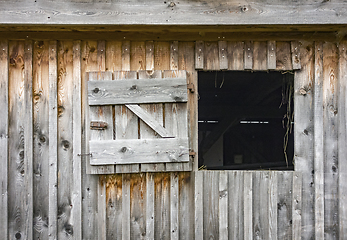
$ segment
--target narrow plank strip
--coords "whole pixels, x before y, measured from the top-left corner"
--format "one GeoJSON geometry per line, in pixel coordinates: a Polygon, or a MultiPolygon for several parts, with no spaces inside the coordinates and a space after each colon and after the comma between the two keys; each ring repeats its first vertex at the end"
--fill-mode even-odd
{"type": "Polygon", "coordinates": [[[278,210],[277,215],[277,233],[278,239],[288,240],[292,240],[292,205],[293,199],[292,195],[293,179],[293,172],[289,171],[279,171],[277,176],[278,182],[277,181],[278,202],[277,206],[278,210]]]}
{"type": "Polygon", "coordinates": [[[244,42],[228,42],[228,69],[231,70],[244,70],[244,42]]]}
{"type": "Polygon", "coordinates": [[[294,240],[298,240],[302,239],[302,199],[303,195],[302,193],[303,187],[302,189],[303,183],[302,174],[296,171],[295,171],[293,175],[293,191],[292,195],[293,199],[293,203],[292,208],[293,206],[292,213],[292,239],[294,240]]]}
{"type": "Polygon", "coordinates": [[[253,190],[252,181],[252,172],[245,172],[243,178],[244,184],[243,182],[244,188],[244,192],[243,198],[244,206],[243,210],[244,214],[243,225],[244,223],[244,239],[253,239],[253,227],[252,229],[253,223],[252,217],[253,213],[252,208],[253,208],[252,201],[253,197],[252,188],[253,190]]]}
{"type": "Polygon", "coordinates": [[[25,217],[24,215],[25,236],[29,239],[33,237],[33,185],[33,106],[32,95],[33,91],[32,80],[32,64],[33,46],[31,40],[25,40],[24,66],[24,92],[25,110],[24,137],[24,169],[25,173],[24,178],[25,184],[25,188],[27,192],[25,201],[24,205],[25,217]]]}
{"type": "Polygon", "coordinates": [[[170,239],[173,240],[178,240],[179,238],[179,183],[178,174],[179,173],[175,172],[174,173],[170,173],[170,239]]]}
{"type": "Polygon", "coordinates": [[[339,118],[339,129],[338,142],[339,150],[338,154],[339,158],[339,196],[339,235],[341,240],[347,235],[347,171],[347,152],[345,147],[341,147],[347,145],[347,118],[346,120],[347,106],[346,102],[347,92],[346,80],[347,78],[347,42],[344,41],[339,43],[339,98],[338,103],[340,115],[339,118]]]}
{"type": "Polygon", "coordinates": [[[278,239],[277,223],[278,199],[278,190],[277,185],[278,187],[278,172],[274,171],[270,171],[269,174],[269,184],[268,195],[269,199],[268,201],[269,205],[268,208],[269,228],[268,239],[270,239],[274,240],[278,239]]]}
{"type": "Polygon", "coordinates": [[[291,49],[290,42],[276,42],[276,69],[279,70],[291,70],[293,69],[292,62],[291,53],[291,49]]]}
{"type": "Polygon", "coordinates": [[[218,222],[219,214],[218,206],[219,196],[219,177],[220,171],[204,171],[204,175],[203,182],[209,184],[204,184],[203,195],[204,193],[203,200],[203,216],[204,220],[203,221],[204,239],[219,239],[219,220],[218,222]]]}
{"type": "Polygon", "coordinates": [[[141,173],[131,175],[130,192],[131,192],[130,205],[130,238],[132,239],[145,240],[146,238],[146,192],[147,194],[146,185],[146,175],[142,173],[141,173]]]}
{"type": "Polygon", "coordinates": [[[293,70],[297,70],[301,69],[300,54],[300,49],[299,42],[297,41],[292,41],[291,44],[291,52],[292,62],[292,66],[293,70]]]}
{"type": "Polygon", "coordinates": [[[244,171],[228,171],[229,177],[228,189],[229,195],[229,200],[228,207],[229,211],[228,215],[229,229],[229,239],[244,239],[244,211],[243,213],[244,205],[244,171]]]}
{"type": "Polygon", "coordinates": [[[179,178],[179,240],[189,240],[194,239],[194,182],[194,178],[192,172],[178,172],[179,178]]]}
{"type": "Polygon", "coordinates": [[[315,198],[315,236],[319,239],[324,239],[324,146],[323,114],[323,42],[315,42],[315,71],[314,94],[314,159],[314,166],[315,198]]]}
{"type": "Polygon", "coordinates": [[[200,70],[200,69],[204,69],[204,45],[205,45],[203,41],[196,41],[195,46],[195,69],[200,70]]]}
{"type": "Polygon", "coordinates": [[[130,208],[131,196],[130,187],[131,175],[129,174],[123,174],[122,177],[122,240],[130,240],[131,233],[130,232],[130,208]]]}
{"type": "Polygon", "coordinates": [[[267,69],[270,70],[275,70],[276,68],[276,41],[268,41],[267,44],[267,69]]]}
{"type": "Polygon", "coordinates": [[[131,67],[130,62],[130,41],[123,41],[122,46],[122,70],[125,71],[130,71],[131,67]]]}
{"type": "Polygon", "coordinates": [[[269,222],[268,215],[268,178],[263,171],[255,171],[252,173],[253,179],[252,178],[253,185],[252,183],[253,188],[252,192],[253,196],[252,201],[253,205],[252,210],[253,221],[252,223],[253,235],[258,237],[261,239],[268,239],[268,220],[269,222]]]}
{"type": "Polygon", "coordinates": [[[106,235],[107,239],[122,239],[122,174],[113,174],[111,175],[107,175],[106,192],[106,200],[107,204],[106,211],[106,220],[107,218],[106,227],[106,235]]]}
{"type": "Polygon", "coordinates": [[[220,41],[218,42],[219,52],[219,65],[220,63],[219,69],[222,70],[227,70],[228,68],[228,45],[226,41],[220,41]]]}
{"type": "Polygon", "coordinates": [[[173,135],[167,130],[148,113],[142,108],[138,105],[134,104],[126,104],[125,106],[129,109],[143,121],[149,126],[158,134],[162,137],[165,138],[173,138],[173,135]]]}
{"type": "Polygon", "coordinates": [[[170,173],[158,173],[154,175],[155,177],[154,181],[155,183],[155,224],[154,235],[155,233],[154,239],[170,240],[170,173]]]}
{"type": "Polygon", "coordinates": [[[112,71],[110,72],[116,71],[120,71],[122,68],[122,42],[120,41],[107,41],[106,44],[106,57],[105,62],[106,71],[112,71]]]}
{"type": "Polygon", "coordinates": [[[253,70],[267,70],[267,43],[264,41],[261,42],[257,41],[255,43],[254,41],[253,58],[253,70]]]}
{"type": "Polygon", "coordinates": [[[205,42],[204,51],[204,70],[209,70],[207,71],[216,70],[220,70],[219,55],[219,53],[218,42],[205,42]]]}
{"type": "Polygon", "coordinates": [[[198,240],[203,239],[203,221],[204,217],[203,212],[204,208],[203,203],[204,184],[203,180],[203,176],[204,172],[202,171],[194,171],[194,194],[195,192],[194,201],[194,209],[195,207],[194,216],[194,231],[195,239],[198,240]]]}
{"type": "Polygon", "coordinates": [[[57,146],[58,144],[58,136],[57,138],[58,130],[58,122],[57,89],[57,42],[52,40],[49,44],[49,104],[49,177],[49,220],[48,233],[49,239],[57,239],[57,228],[58,196],[57,187],[58,183],[57,174],[57,170],[58,158],[57,160],[58,150],[57,146]]]}
{"type": "Polygon", "coordinates": [[[244,69],[247,70],[252,70],[253,68],[253,43],[251,41],[247,41],[245,42],[244,51],[244,69]]]}
{"type": "Polygon", "coordinates": [[[219,181],[219,239],[223,239],[225,240],[229,239],[228,236],[229,232],[228,231],[228,225],[229,221],[228,216],[229,209],[228,206],[228,194],[229,196],[228,189],[228,173],[224,171],[220,172],[219,181]]]}
{"type": "Polygon", "coordinates": [[[173,41],[172,43],[171,41],[170,48],[170,70],[178,70],[178,41],[173,41]]]}
{"type": "Polygon", "coordinates": [[[150,240],[154,239],[154,225],[155,221],[154,216],[155,216],[154,211],[154,200],[155,196],[154,181],[154,174],[152,173],[146,173],[146,240],[150,240]]]}
{"type": "Polygon", "coordinates": [[[155,70],[154,69],[154,42],[152,41],[146,41],[146,70],[151,71],[155,70]]]}
{"type": "Polygon", "coordinates": [[[0,199],[0,212],[2,213],[0,217],[0,234],[4,239],[8,239],[8,168],[8,122],[9,124],[8,115],[8,108],[9,90],[8,63],[8,40],[0,40],[0,109],[2,109],[3,115],[0,119],[0,152],[2,153],[0,156],[0,165],[2,166],[0,170],[0,182],[1,186],[0,199]]]}
{"type": "Polygon", "coordinates": [[[98,235],[98,240],[106,240],[106,175],[100,175],[99,177],[99,181],[97,191],[98,202],[97,206],[98,208],[97,220],[98,228],[97,237],[98,235]]]}
{"type": "Polygon", "coordinates": [[[132,43],[131,41],[130,54],[130,70],[132,71],[136,71],[145,70],[146,66],[146,49],[145,42],[141,42],[133,41],[132,43]]]}
{"type": "Polygon", "coordinates": [[[170,42],[155,42],[154,44],[155,48],[154,57],[154,70],[165,70],[170,69],[170,42]]]}

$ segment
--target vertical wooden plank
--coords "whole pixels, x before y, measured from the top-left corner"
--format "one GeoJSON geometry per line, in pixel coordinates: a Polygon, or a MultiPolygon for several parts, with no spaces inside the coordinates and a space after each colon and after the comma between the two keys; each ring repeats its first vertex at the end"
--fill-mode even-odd
{"type": "Polygon", "coordinates": [[[130,62],[130,41],[123,41],[122,44],[122,70],[125,71],[130,71],[131,67],[130,62]]]}
{"type": "Polygon", "coordinates": [[[155,215],[155,220],[154,239],[158,239],[169,240],[170,238],[170,181],[170,173],[159,173],[155,175],[155,211],[154,209],[155,215]]]}
{"type": "Polygon", "coordinates": [[[269,229],[268,222],[269,222],[268,215],[268,174],[261,171],[256,171],[252,174],[253,176],[253,205],[252,209],[253,213],[253,236],[262,239],[268,239],[268,227],[269,229]]]}
{"type": "Polygon", "coordinates": [[[194,199],[194,210],[195,208],[194,215],[194,239],[198,240],[199,239],[203,239],[203,228],[204,220],[203,222],[204,217],[203,210],[204,212],[203,198],[204,190],[204,185],[203,178],[204,172],[202,171],[195,171],[194,173],[193,171],[194,177],[194,194],[195,192],[194,199]]]}
{"type": "Polygon", "coordinates": [[[129,174],[122,174],[122,240],[130,240],[131,233],[130,232],[130,206],[131,196],[130,187],[131,175],[129,174]]]}
{"type": "Polygon", "coordinates": [[[268,239],[272,239],[274,240],[278,239],[277,223],[278,197],[278,190],[277,186],[278,180],[278,172],[274,171],[270,171],[269,174],[269,187],[268,191],[269,203],[268,209],[269,228],[268,239]]]}
{"type": "Polygon", "coordinates": [[[130,70],[132,71],[136,71],[145,70],[146,68],[146,49],[145,42],[137,42],[133,41],[132,43],[131,41],[130,54],[130,70]]]}
{"type": "Polygon", "coordinates": [[[146,239],[146,199],[145,197],[147,192],[146,187],[146,174],[142,173],[138,174],[131,174],[130,192],[131,194],[130,203],[130,227],[131,239],[146,239]]]}
{"type": "Polygon", "coordinates": [[[229,209],[228,219],[229,225],[229,239],[244,239],[244,214],[243,210],[244,198],[243,200],[244,192],[244,186],[243,188],[244,180],[244,171],[228,171],[229,177],[228,189],[229,195],[229,199],[228,197],[229,205],[228,203],[229,209]]]}
{"type": "Polygon", "coordinates": [[[155,70],[154,69],[154,42],[152,41],[146,41],[146,70],[151,71],[155,70]]]}
{"type": "Polygon", "coordinates": [[[57,159],[58,151],[58,115],[57,94],[58,90],[57,59],[57,42],[52,40],[49,44],[49,217],[48,236],[50,240],[57,239],[57,231],[58,197],[58,178],[57,174],[58,168],[58,157],[57,159]]]}
{"type": "Polygon", "coordinates": [[[253,42],[249,41],[245,41],[244,52],[244,69],[247,70],[252,70],[253,68],[253,42]]]}
{"type": "Polygon", "coordinates": [[[219,57],[219,53],[218,42],[205,42],[204,51],[204,70],[209,70],[207,71],[216,70],[220,70],[219,57]]]}
{"type": "Polygon", "coordinates": [[[107,175],[106,191],[107,196],[106,199],[107,204],[106,215],[107,220],[106,225],[106,239],[122,239],[122,216],[123,218],[122,211],[122,174],[115,174],[113,175],[107,175]]]}
{"type": "Polygon", "coordinates": [[[323,107],[323,129],[324,147],[324,192],[325,196],[324,207],[324,235],[325,239],[339,239],[338,214],[338,174],[339,170],[338,159],[338,143],[337,139],[338,133],[338,117],[339,115],[337,103],[338,83],[338,51],[335,43],[324,43],[323,46],[323,107]]]}
{"type": "Polygon", "coordinates": [[[229,213],[228,204],[228,194],[229,196],[228,189],[228,173],[224,171],[222,172],[221,170],[219,178],[219,239],[223,239],[227,240],[229,232],[228,231],[228,211],[229,213]]]}
{"type": "Polygon", "coordinates": [[[315,198],[315,234],[316,238],[320,239],[324,239],[324,150],[324,146],[323,121],[323,43],[319,42],[315,44],[315,71],[314,94],[314,168],[315,198]]]}
{"type": "Polygon", "coordinates": [[[154,70],[169,70],[170,68],[170,43],[168,42],[155,42],[154,45],[155,52],[154,53],[154,70]]]}
{"type": "Polygon", "coordinates": [[[203,198],[204,218],[203,226],[204,234],[204,239],[219,239],[219,220],[218,222],[219,214],[218,206],[219,194],[219,181],[220,171],[205,171],[203,181],[209,184],[204,184],[203,194],[204,194],[203,198]]]}
{"type": "Polygon", "coordinates": [[[276,68],[276,41],[267,41],[267,69],[270,70],[275,70],[276,68]]]}
{"type": "Polygon", "coordinates": [[[33,191],[34,203],[34,226],[33,239],[41,239],[43,238],[48,239],[49,193],[49,161],[46,160],[49,159],[49,80],[49,41],[35,41],[33,51],[33,102],[34,106],[33,111],[34,121],[33,119],[34,133],[34,163],[33,161],[34,169],[34,187],[33,191]]]}
{"type": "Polygon", "coordinates": [[[228,42],[228,69],[231,70],[244,70],[244,42],[228,42]]]}
{"type": "Polygon", "coordinates": [[[180,172],[179,175],[179,240],[189,240],[193,239],[194,233],[194,190],[193,185],[194,187],[194,180],[192,172],[180,172]]]}
{"type": "Polygon", "coordinates": [[[3,115],[0,119],[0,150],[2,154],[0,156],[0,165],[2,166],[0,170],[0,182],[1,186],[0,199],[0,212],[2,213],[0,217],[0,234],[4,239],[8,239],[8,130],[9,124],[8,117],[9,95],[8,88],[9,90],[8,61],[8,40],[0,40],[0,104],[0,109],[2,109],[3,115]]]}
{"type": "Polygon", "coordinates": [[[170,239],[173,240],[178,240],[179,238],[179,180],[177,171],[172,173],[170,173],[170,239]]]}
{"type": "Polygon", "coordinates": [[[220,63],[219,69],[222,70],[227,70],[228,68],[228,45],[226,41],[220,41],[218,42],[219,52],[219,65],[220,63]]]}
{"type": "Polygon", "coordinates": [[[277,186],[278,196],[277,202],[278,201],[277,208],[278,206],[277,221],[277,233],[278,239],[288,240],[292,240],[292,200],[293,202],[292,194],[293,188],[292,190],[293,184],[293,172],[287,171],[280,171],[277,176],[278,180],[277,186]]]}
{"type": "Polygon", "coordinates": [[[152,173],[146,173],[146,240],[149,240],[154,239],[154,228],[155,218],[154,220],[155,215],[154,210],[155,210],[154,205],[155,195],[154,174],[152,173]]]}
{"type": "Polygon", "coordinates": [[[26,193],[26,197],[27,198],[23,199],[24,203],[25,219],[24,218],[25,234],[26,238],[31,239],[33,236],[33,106],[32,95],[33,91],[32,84],[32,54],[33,56],[32,47],[32,40],[25,40],[24,69],[24,92],[25,110],[24,137],[24,169],[25,173],[24,177],[26,193]]]}
{"type": "Polygon", "coordinates": [[[276,42],[276,69],[279,70],[291,70],[293,69],[292,62],[291,53],[291,49],[290,42],[276,42]]]}
{"type": "Polygon", "coordinates": [[[302,229],[302,209],[303,191],[302,193],[303,187],[302,174],[296,171],[293,174],[293,190],[292,195],[293,199],[292,212],[292,238],[293,240],[297,240],[302,239],[302,230],[306,230],[307,229],[302,229]]]}
{"type": "Polygon", "coordinates": [[[253,239],[253,231],[252,225],[253,227],[253,222],[252,218],[253,212],[252,208],[253,208],[252,204],[253,200],[253,195],[252,191],[253,187],[252,188],[253,183],[252,178],[252,172],[244,172],[244,177],[243,182],[244,180],[243,186],[244,184],[243,199],[244,204],[243,207],[244,217],[243,221],[244,231],[244,239],[253,239]]]}
{"type": "Polygon", "coordinates": [[[178,70],[178,41],[172,41],[170,44],[170,70],[178,70]]]}
{"type": "Polygon", "coordinates": [[[105,61],[106,71],[120,71],[122,68],[122,42],[120,41],[107,41],[106,44],[106,52],[105,61]]]}
{"type": "Polygon", "coordinates": [[[302,190],[302,239],[310,239],[314,238],[314,188],[314,179],[313,175],[314,167],[313,128],[313,104],[312,87],[314,83],[314,47],[312,42],[303,42],[300,50],[302,54],[302,67],[300,71],[296,71],[294,77],[294,113],[295,117],[294,130],[294,151],[295,171],[301,172],[303,177],[302,181],[303,183],[302,190]]]}
{"type": "Polygon", "coordinates": [[[338,144],[339,148],[338,152],[339,160],[339,197],[339,239],[343,239],[347,234],[347,171],[347,152],[345,147],[342,147],[347,145],[347,118],[346,120],[347,108],[346,99],[347,95],[346,91],[347,91],[346,83],[347,75],[347,42],[344,41],[339,43],[339,90],[338,105],[340,114],[339,117],[339,127],[338,144]]]}
{"type": "Polygon", "coordinates": [[[292,41],[291,44],[291,52],[292,62],[292,66],[293,70],[299,70],[301,68],[300,57],[300,51],[299,42],[297,41],[292,41]]]}
{"type": "Polygon", "coordinates": [[[255,43],[254,41],[253,58],[253,70],[267,70],[267,43],[263,41],[262,42],[256,41],[255,43]]]}
{"type": "Polygon", "coordinates": [[[204,45],[205,45],[203,41],[196,41],[195,46],[195,69],[200,70],[200,69],[204,69],[204,45]]]}
{"type": "Polygon", "coordinates": [[[97,222],[98,226],[97,239],[104,240],[106,240],[106,192],[106,175],[100,175],[99,177],[99,181],[97,190],[98,204],[97,208],[98,206],[97,222]]]}

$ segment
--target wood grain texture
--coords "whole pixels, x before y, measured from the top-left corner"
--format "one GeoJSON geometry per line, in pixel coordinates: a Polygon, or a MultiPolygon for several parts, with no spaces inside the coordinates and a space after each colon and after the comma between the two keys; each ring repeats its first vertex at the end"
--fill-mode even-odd
{"type": "Polygon", "coordinates": [[[154,213],[155,206],[154,208],[155,202],[155,191],[154,174],[152,173],[146,173],[146,218],[145,216],[146,224],[146,240],[149,240],[154,239],[155,219],[155,211],[154,213]]]}
{"type": "Polygon", "coordinates": [[[203,188],[203,182],[204,172],[200,171],[195,171],[193,172],[194,180],[194,233],[195,239],[203,239],[203,234],[204,234],[203,230],[204,228],[203,223],[204,223],[203,219],[204,213],[203,214],[204,209],[200,206],[203,206],[203,195],[204,197],[203,188]]]}
{"type": "Polygon", "coordinates": [[[203,41],[196,41],[195,46],[195,69],[200,70],[200,69],[204,69],[204,45],[205,45],[203,41]]]}
{"type": "Polygon", "coordinates": [[[129,174],[122,174],[122,240],[130,240],[131,238],[130,218],[131,204],[130,206],[131,200],[131,191],[130,193],[131,185],[130,187],[131,181],[131,175],[129,174]]]}
{"type": "Polygon", "coordinates": [[[243,219],[244,239],[253,239],[253,227],[252,229],[253,223],[253,219],[252,217],[254,213],[252,208],[253,208],[252,204],[253,200],[253,182],[252,173],[250,172],[244,172],[243,179],[243,184],[244,188],[243,195],[243,210],[244,214],[243,219]]]}
{"type": "Polygon", "coordinates": [[[243,209],[244,199],[244,176],[243,178],[244,172],[242,171],[228,171],[229,178],[228,189],[229,194],[228,205],[229,212],[228,217],[229,226],[228,231],[229,239],[244,239],[244,214],[243,209]]]}
{"type": "Polygon", "coordinates": [[[204,184],[204,190],[203,188],[204,193],[203,200],[203,225],[204,239],[219,239],[219,203],[218,205],[219,197],[219,177],[220,173],[219,171],[215,172],[211,171],[207,171],[203,172],[203,176],[204,175],[203,179],[204,183],[208,182],[210,184],[204,184]]]}
{"type": "MultiPolygon", "coordinates": [[[[293,185],[292,190],[293,188],[292,195],[293,202],[292,207],[292,238],[293,240],[297,240],[302,239],[302,233],[303,231],[307,231],[306,228],[302,229],[302,210],[303,203],[302,205],[303,199],[303,195],[304,195],[302,191],[303,189],[303,179],[302,174],[296,171],[295,171],[293,175],[293,185]]],[[[304,234],[307,235],[307,233],[304,234]]]]}
{"type": "Polygon", "coordinates": [[[245,41],[244,50],[244,69],[247,70],[252,70],[253,68],[253,42],[251,41],[245,41]]]}
{"type": "Polygon", "coordinates": [[[179,175],[179,239],[186,240],[194,239],[194,180],[192,172],[180,172],[179,175]]]}
{"type": "Polygon", "coordinates": [[[146,70],[148,70],[153,71],[154,69],[154,42],[152,41],[146,41],[146,61],[145,59],[146,63],[146,70]]]}
{"type": "Polygon", "coordinates": [[[0,150],[2,153],[0,157],[1,170],[0,171],[0,182],[1,186],[0,191],[0,212],[2,213],[0,217],[0,234],[4,239],[8,239],[8,199],[8,181],[9,169],[8,156],[9,156],[8,147],[9,111],[9,86],[8,65],[9,61],[8,52],[8,40],[0,40],[0,97],[1,95],[0,104],[0,108],[3,109],[3,115],[0,119],[0,150]]]}
{"type": "Polygon", "coordinates": [[[292,41],[291,44],[291,50],[292,62],[293,70],[299,70],[301,68],[300,57],[300,49],[299,42],[297,41],[292,41]]]}
{"type": "Polygon", "coordinates": [[[154,219],[155,223],[154,230],[154,239],[158,239],[169,240],[171,235],[170,230],[170,173],[156,173],[154,176],[155,190],[154,219]]]}
{"type": "Polygon", "coordinates": [[[228,230],[228,211],[229,213],[228,206],[228,200],[229,196],[228,187],[229,182],[228,181],[228,173],[226,172],[220,172],[219,177],[219,200],[218,204],[219,208],[219,224],[218,222],[219,228],[219,239],[223,239],[227,240],[228,238],[229,231],[228,230]]]}
{"type": "Polygon", "coordinates": [[[244,70],[244,42],[238,41],[240,42],[228,42],[228,60],[229,64],[228,69],[231,70],[244,70]]]}
{"type": "Polygon", "coordinates": [[[218,42],[205,42],[204,47],[204,70],[209,70],[207,71],[216,70],[220,70],[219,55],[219,53],[218,42]]]}
{"type": "Polygon", "coordinates": [[[277,233],[278,239],[288,240],[292,239],[292,222],[293,224],[292,215],[292,204],[293,200],[292,196],[293,176],[293,172],[284,171],[282,172],[278,172],[277,179],[278,180],[277,187],[278,196],[277,203],[278,201],[277,208],[278,208],[277,215],[277,233]]]}
{"type": "Polygon", "coordinates": [[[256,41],[254,42],[253,57],[253,70],[267,70],[267,43],[264,41],[260,42],[256,41]]]}
{"type": "Polygon", "coordinates": [[[179,48],[178,50],[179,44],[178,46],[178,41],[174,41],[170,43],[170,70],[178,70],[178,56],[179,48]]]}
{"type": "Polygon", "coordinates": [[[281,42],[277,41],[276,44],[276,69],[279,70],[291,70],[293,69],[292,62],[291,51],[291,47],[290,42],[281,42]]]}
{"type": "Polygon", "coordinates": [[[111,175],[107,175],[106,180],[106,203],[107,201],[106,210],[106,239],[122,239],[122,216],[123,218],[122,209],[122,174],[113,174],[111,175]]]}
{"type": "Polygon", "coordinates": [[[132,43],[131,41],[130,52],[130,70],[132,71],[136,71],[145,70],[146,68],[146,49],[145,42],[141,42],[133,41],[132,43]]]}
{"type": "Polygon", "coordinates": [[[111,41],[106,41],[105,65],[106,69],[104,70],[113,72],[114,71],[120,71],[122,67],[121,63],[122,61],[121,53],[122,51],[122,43],[123,42],[119,41],[109,40],[111,41]]]}
{"type": "Polygon", "coordinates": [[[177,171],[172,173],[170,173],[170,239],[173,240],[178,240],[179,238],[179,227],[180,229],[179,222],[179,179],[177,171]]]}
{"type": "Polygon", "coordinates": [[[147,186],[146,182],[147,178],[146,179],[146,174],[142,173],[137,174],[132,174],[131,177],[130,191],[131,193],[130,203],[130,229],[131,239],[140,239],[138,240],[146,239],[146,200],[147,202],[146,195],[147,191],[146,186],[147,186]]]}
{"type": "Polygon", "coordinates": [[[228,48],[228,43],[225,41],[220,41],[218,42],[219,52],[219,65],[220,63],[219,69],[222,70],[227,70],[228,68],[228,51],[227,46],[228,48]]]}
{"type": "Polygon", "coordinates": [[[270,70],[275,70],[276,68],[276,41],[272,41],[267,41],[267,69],[270,70]]]}

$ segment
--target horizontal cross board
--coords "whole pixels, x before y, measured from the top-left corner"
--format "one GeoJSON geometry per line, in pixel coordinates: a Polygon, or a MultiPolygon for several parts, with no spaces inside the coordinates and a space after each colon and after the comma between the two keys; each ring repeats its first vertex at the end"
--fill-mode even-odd
{"type": "Polygon", "coordinates": [[[90,80],[88,83],[88,97],[89,105],[102,105],[125,104],[154,103],[184,102],[188,101],[187,92],[187,85],[186,78],[167,78],[163,79],[132,79],[108,81],[96,81],[90,80]]]}
{"type": "Polygon", "coordinates": [[[150,163],[188,162],[189,160],[188,138],[158,138],[156,139],[130,139],[114,140],[94,141],[90,141],[90,151],[92,155],[90,159],[91,165],[125,164],[150,163]]]}

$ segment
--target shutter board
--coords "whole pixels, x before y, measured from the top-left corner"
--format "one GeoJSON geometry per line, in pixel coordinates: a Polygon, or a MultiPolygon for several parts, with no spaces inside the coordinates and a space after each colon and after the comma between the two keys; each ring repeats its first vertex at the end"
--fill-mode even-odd
{"type": "Polygon", "coordinates": [[[167,78],[165,79],[132,79],[112,81],[96,81],[90,80],[88,83],[88,97],[89,105],[104,105],[127,104],[150,103],[182,102],[188,102],[187,91],[187,85],[186,78],[167,78]]]}
{"type": "Polygon", "coordinates": [[[155,139],[132,139],[114,140],[94,141],[90,141],[91,165],[118,164],[128,164],[147,163],[188,162],[189,160],[188,138],[159,138],[155,139]]]}

